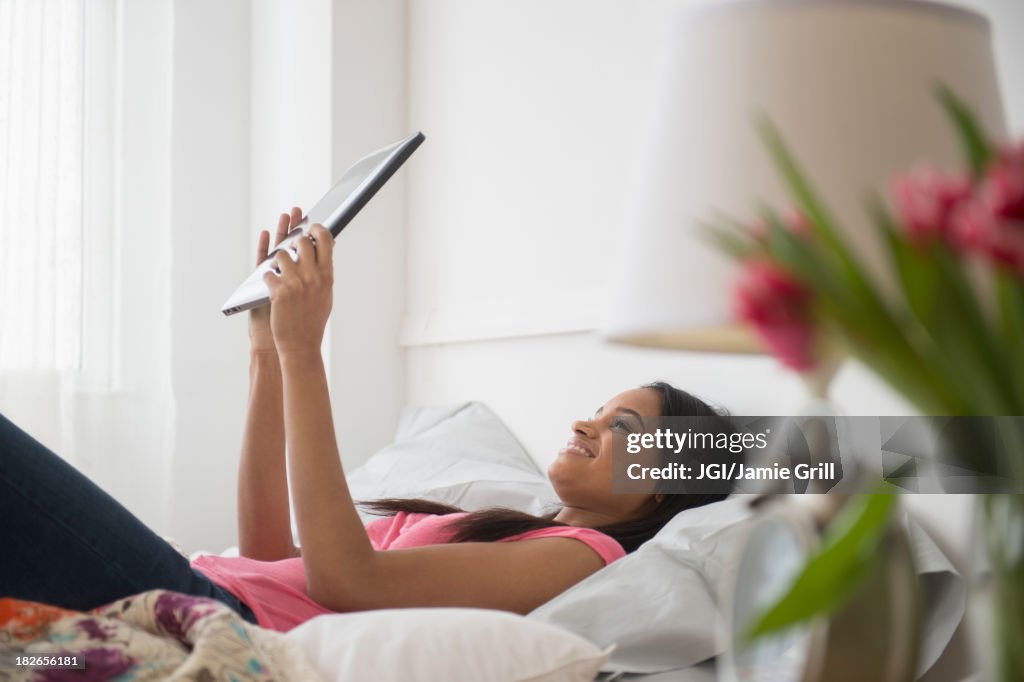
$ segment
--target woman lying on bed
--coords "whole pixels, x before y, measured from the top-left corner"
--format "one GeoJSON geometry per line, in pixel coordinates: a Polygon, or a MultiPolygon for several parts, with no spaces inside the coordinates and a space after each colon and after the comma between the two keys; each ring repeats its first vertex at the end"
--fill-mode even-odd
{"type": "MultiPolygon", "coordinates": [[[[563,506],[543,518],[502,509],[471,513],[423,501],[379,501],[369,506],[389,516],[364,526],[349,493],[336,442],[320,341],[332,306],[332,236],[318,224],[298,245],[299,261],[277,254],[280,275],[266,274],[272,305],[250,313],[251,387],[238,484],[240,558],[204,556],[191,563],[106,493],[0,415],[0,595],[85,610],[156,587],[222,600],[251,622],[282,631],[322,613],[400,607],[465,606],[527,613],[654,536],[678,511],[721,499],[721,495],[613,494],[611,490],[613,435],[650,430],[659,416],[697,416],[720,419],[708,404],[660,382],[613,396],[593,417],[572,423],[570,439],[549,469],[549,478],[563,506]],[[286,465],[290,480],[301,552],[292,543],[286,465]]],[[[276,237],[279,242],[302,217],[297,208],[279,221],[276,237]]],[[[269,233],[260,234],[259,261],[268,253],[269,233]]]]}

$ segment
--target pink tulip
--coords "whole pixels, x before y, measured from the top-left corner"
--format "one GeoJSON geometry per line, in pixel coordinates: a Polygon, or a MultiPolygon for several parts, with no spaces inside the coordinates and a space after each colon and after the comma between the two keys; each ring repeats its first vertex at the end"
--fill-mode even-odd
{"type": "Polygon", "coordinates": [[[951,221],[953,242],[957,245],[969,250],[980,252],[999,264],[1015,269],[1024,276],[1024,143],[1015,149],[1003,149],[995,160],[971,199],[957,206],[951,221]]]}
{"type": "Polygon", "coordinates": [[[982,185],[982,192],[996,217],[1005,221],[1024,221],[1024,140],[1015,148],[1007,148],[1001,151],[990,168],[982,185]]]}
{"type": "Polygon", "coordinates": [[[813,351],[815,328],[813,317],[811,292],[804,284],[769,260],[761,259],[750,259],[744,265],[734,291],[734,307],[737,317],[754,327],[761,338],[776,357],[786,366],[798,371],[805,371],[814,367],[815,361],[813,351]]]}
{"type": "Polygon", "coordinates": [[[1000,220],[989,202],[983,198],[975,198],[959,207],[953,218],[953,234],[955,243],[964,249],[981,253],[997,263],[1017,270],[1024,274],[1024,224],[1018,221],[1000,220]]]}
{"type": "Polygon", "coordinates": [[[950,238],[952,230],[952,218],[958,206],[970,197],[972,188],[968,178],[944,172],[932,166],[919,166],[907,174],[895,178],[892,184],[892,191],[898,214],[907,228],[908,235],[912,241],[924,241],[934,238],[950,238]]]}

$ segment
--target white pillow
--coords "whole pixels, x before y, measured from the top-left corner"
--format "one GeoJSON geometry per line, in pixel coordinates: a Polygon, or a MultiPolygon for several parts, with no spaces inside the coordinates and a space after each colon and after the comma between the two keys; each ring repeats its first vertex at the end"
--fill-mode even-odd
{"type": "MultiPolygon", "coordinates": [[[[501,420],[484,404],[477,401],[450,407],[410,407],[403,412],[393,443],[374,454],[366,463],[348,475],[348,482],[354,500],[370,500],[384,498],[419,498],[449,504],[472,512],[493,505],[536,514],[545,512],[557,499],[545,475],[501,420]]],[[[364,513],[364,521],[375,518],[364,513]]]]}
{"type": "MultiPolygon", "coordinates": [[[[682,512],[637,551],[594,574],[528,614],[528,618],[543,621],[570,630],[599,645],[613,642],[618,646],[605,669],[638,673],[650,673],[688,667],[721,654],[724,644],[719,636],[722,617],[719,603],[722,590],[729,589],[727,576],[752,528],[753,513],[748,506],[749,496],[735,495],[725,500],[682,512]]],[[[909,517],[905,521],[909,532],[924,599],[922,648],[918,673],[926,672],[941,655],[963,615],[964,582],[930,537],[909,517]]]]}
{"type": "Polygon", "coordinates": [[[353,680],[484,682],[588,682],[594,679],[612,651],[602,651],[582,638],[560,628],[502,611],[460,608],[431,608],[427,609],[393,609],[319,616],[287,632],[284,637],[299,645],[325,681],[349,682],[353,680]]]}
{"type": "Polygon", "coordinates": [[[606,669],[650,673],[688,667],[720,654],[718,591],[723,572],[733,559],[746,530],[751,513],[744,498],[737,497],[681,512],[655,536],[634,552],[599,571],[528,614],[528,618],[550,623],[574,632],[598,644],[615,642],[618,646],[606,669]]]}

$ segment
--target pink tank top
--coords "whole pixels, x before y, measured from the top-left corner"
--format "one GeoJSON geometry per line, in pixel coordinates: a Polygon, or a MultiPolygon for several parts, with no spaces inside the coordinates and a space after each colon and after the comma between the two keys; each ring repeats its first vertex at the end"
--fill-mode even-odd
{"type": "MultiPolygon", "coordinates": [[[[202,555],[192,562],[192,566],[246,603],[252,610],[260,626],[279,631],[287,631],[316,616],[333,612],[321,606],[306,595],[307,586],[302,557],[267,562],[241,557],[222,557],[214,555],[202,555]]],[[[376,550],[400,549],[447,543],[450,539],[448,523],[466,514],[437,515],[400,513],[394,516],[376,520],[365,526],[371,543],[376,550]]],[[[593,529],[565,526],[541,529],[505,538],[500,542],[505,542],[550,537],[566,537],[576,539],[588,545],[608,564],[625,555],[623,548],[612,538],[593,529]]]]}

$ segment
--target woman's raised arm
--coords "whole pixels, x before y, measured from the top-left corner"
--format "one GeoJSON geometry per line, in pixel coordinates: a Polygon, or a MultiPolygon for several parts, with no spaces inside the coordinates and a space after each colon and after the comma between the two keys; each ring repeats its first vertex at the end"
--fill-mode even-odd
{"type": "Polygon", "coordinates": [[[289,471],[298,531],[309,587],[311,594],[334,573],[354,570],[373,556],[374,552],[350,495],[341,465],[333,424],[326,374],[320,350],[325,327],[332,308],[333,263],[333,235],[320,225],[313,225],[309,235],[317,242],[304,238],[297,241],[298,261],[283,253],[276,254],[275,263],[280,273],[268,272],[263,276],[271,294],[271,325],[282,369],[285,429],[289,471]]]}
{"type": "Polygon", "coordinates": [[[547,538],[505,543],[465,543],[380,552],[374,550],[355,508],[341,465],[333,424],[326,373],[320,351],[323,334],[331,308],[333,275],[332,236],[319,224],[310,231],[315,241],[298,239],[298,262],[281,253],[275,258],[281,276],[269,272],[264,276],[272,295],[271,322],[282,369],[288,468],[309,596],[327,608],[338,611],[411,606],[472,606],[526,613],[603,566],[603,560],[588,545],[570,538],[547,538]]]}
{"type": "MultiPolygon", "coordinates": [[[[249,312],[250,358],[250,390],[240,458],[237,489],[239,548],[241,556],[263,560],[275,560],[296,556],[298,552],[292,540],[286,472],[282,382],[281,369],[270,325],[269,307],[260,307],[249,312]]],[[[279,244],[291,229],[302,220],[301,209],[293,208],[290,214],[280,215],[273,244],[279,244]]],[[[257,264],[265,259],[270,249],[270,234],[266,230],[260,234],[257,250],[257,264]]]]}

